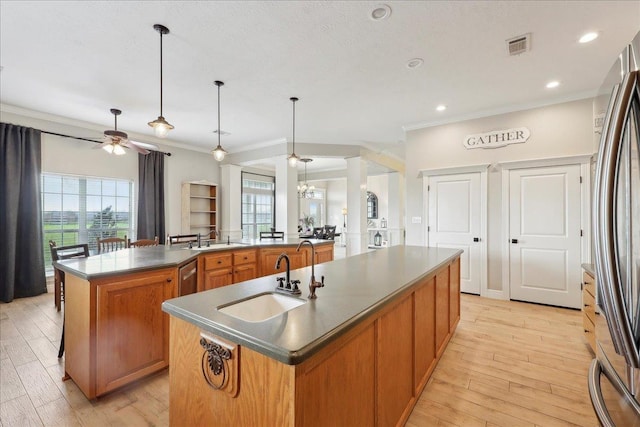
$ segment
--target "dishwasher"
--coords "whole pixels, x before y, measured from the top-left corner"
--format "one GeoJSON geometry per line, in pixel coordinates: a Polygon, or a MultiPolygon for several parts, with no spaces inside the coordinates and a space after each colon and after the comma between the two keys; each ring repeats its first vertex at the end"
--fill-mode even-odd
{"type": "Polygon", "coordinates": [[[178,296],[182,296],[198,292],[197,291],[197,260],[193,260],[179,268],[179,277],[178,292],[178,296]]]}

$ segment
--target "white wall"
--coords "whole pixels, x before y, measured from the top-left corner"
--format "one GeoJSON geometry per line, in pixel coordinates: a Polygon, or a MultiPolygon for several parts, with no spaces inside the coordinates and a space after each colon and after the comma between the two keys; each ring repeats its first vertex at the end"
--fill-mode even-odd
{"type": "MultiPolygon", "coordinates": [[[[423,210],[423,180],[419,175],[420,170],[488,164],[495,165],[499,162],[521,160],[550,158],[594,153],[593,134],[592,99],[587,99],[550,106],[412,131],[407,133],[406,154],[406,244],[424,245],[426,240],[425,230],[426,216],[423,210]],[[462,145],[466,135],[526,126],[532,134],[527,142],[494,149],[467,149],[462,145]],[[422,221],[419,225],[412,223],[411,217],[421,217],[422,221]]],[[[502,202],[500,169],[491,166],[488,176],[488,289],[502,290],[501,271],[502,266],[500,241],[502,225],[501,210],[502,202]]]]}
{"type": "MultiPolygon", "coordinates": [[[[123,156],[108,155],[104,150],[94,149],[97,145],[90,142],[42,134],[42,172],[126,179],[134,181],[134,197],[137,198],[138,180],[138,155],[130,150],[123,156]]],[[[205,180],[219,184],[220,170],[219,164],[208,154],[173,147],[168,144],[159,146],[160,150],[173,154],[165,158],[165,199],[166,231],[171,234],[179,234],[181,230],[181,183],[186,181],[205,180]]],[[[85,137],[97,134],[94,126],[76,126],[25,116],[3,111],[0,119],[4,122],[71,135],[85,137]]],[[[145,139],[135,138],[141,141],[145,139]]]]}

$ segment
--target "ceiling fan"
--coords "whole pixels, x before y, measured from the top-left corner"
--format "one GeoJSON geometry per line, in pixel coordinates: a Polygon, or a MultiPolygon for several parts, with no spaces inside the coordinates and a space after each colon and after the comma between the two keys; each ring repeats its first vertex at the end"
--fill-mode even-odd
{"type": "Polygon", "coordinates": [[[124,147],[129,148],[141,154],[145,155],[150,153],[150,150],[158,150],[158,147],[154,145],[140,142],[136,142],[128,139],[127,133],[118,130],[117,125],[117,118],[122,112],[121,110],[113,108],[109,111],[114,115],[114,129],[104,131],[104,142],[94,148],[102,148],[106,151],[111,154],[121,155],[125,154],[124,147]]]}

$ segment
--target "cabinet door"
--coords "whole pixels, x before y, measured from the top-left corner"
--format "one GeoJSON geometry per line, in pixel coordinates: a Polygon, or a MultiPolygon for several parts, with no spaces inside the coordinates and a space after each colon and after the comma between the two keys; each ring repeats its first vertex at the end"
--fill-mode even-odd
{"type": "Polygon", "coordinates": [[[175,269],[165,269],[153,272],[124,276],[114,281],[104,283],[97,286],[96,343],[96,394],[100,395],[167,366],[169,362],[169,316],[161,311],[162,302],[175,296],[176,292],[177,273],[175,269]]]}
{"type": "Polygon", "coordinates": [[[333,245],[324,245],[320,246],[316,246],[315,255],[315,263],[318,264],[325,262],[332,261],[334,257],[334,249],[333,245]]]}
{"type": "Polygon", "coordinates": [[[436,314],[436,354],[439,356],[444,350],[444,344],[449,334],[450,327],[449,318],[449,312],[450,308],[449,301],[449,269],[444,268],[436,274],[436,299],[435,297],[436,306],[435,310],[436,314]]]}
{"type": "Polygon", "coordinates": [[[450,264],[449,298],[450,314],[449,312],[450,332],[452,333],[460,317],[460,257],[450,264]]]}
{"type": "Polygon", "coordinates": [[[237,283],[253,279],[257,277],[257,267],[255,263],[253,264],[246,264],[233,267],[233,283],[237,283]]]}
{"type": "Polygon", "coordinates": [[[416,395],[423,388],[433,367],[435,359],[435,277],[432,277],[415,291],[414,300],[415,307],[414,312],[415,360],[415,379],[416,395]]]}
{"type": "Polygon", "coordinates": [[[232,267],[218,269],[205,271],[204,276],[203,290],[208,290],[225,286],[233,283],[233,271],[232,267]]]}
{"type": "Polygon", "coordinates": [[[378,415],[377,419],[380,426],[391,426],[398,425],[401,418],[412,402],[413,391],[413,346],[412,311],[412,297],[408,296],[387,313],[377,320],[377,383],[377,393],[376,406],[378,415]]]}
{"type": "Polygon", "coordinates": [[[260,258],[260,268],[261,276],[264,276],[284,272],[286,267],[284,262],[281,263],[279,271],[275,269],[275,264],[280,254],[285,253],[287,254],[290,260],[290,269],[293,270],[307,266],[308,252],[310,251],[306,248],[302,249],[298,252],[295,248],[283,248],[279,249],[271,248],[261,249],[260,258]]]}

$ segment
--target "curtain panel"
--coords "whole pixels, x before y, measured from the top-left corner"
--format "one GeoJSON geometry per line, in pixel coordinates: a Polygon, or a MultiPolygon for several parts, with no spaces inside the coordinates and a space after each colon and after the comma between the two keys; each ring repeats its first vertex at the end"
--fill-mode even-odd
{"type": "Polygon", "coordinates": [[[0,237],[0,301],[10,302],[15,298],[35,296],[47,292],[44,267],[41,189],[41,131],[34,129],[0,122],[0,237]]]}
{"type": "Polygon", "coordinates": [[[165,214],[164,191],[164,154],[156,151],[152,151],[146,155],[138,154],[139,162],[139,184],[137,218],[137,239],[152,239],[157,236],[161,245],[165,243],[165,214]]]}

